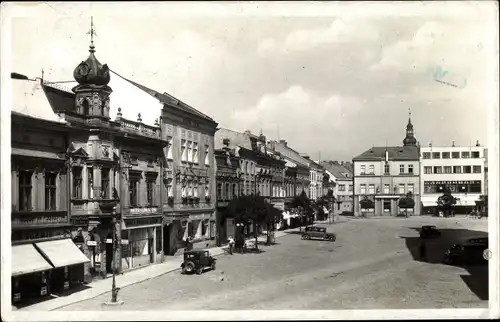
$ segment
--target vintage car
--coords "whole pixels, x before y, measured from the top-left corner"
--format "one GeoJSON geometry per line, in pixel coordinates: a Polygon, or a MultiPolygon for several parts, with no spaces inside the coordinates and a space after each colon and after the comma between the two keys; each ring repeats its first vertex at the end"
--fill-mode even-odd
{"type": "Polygon", "coordinates": [[[487,264],[487,258],[484,257],[485,252],[488,248],[488,237],[481,237],[479,238],[471,238],[464,241],[460,243],[455,244],[449,249],[445,252],[443,262],[452,265],[462,265],[460,264],[469,265],[487,264]]]}
{"type": "Polygon", "coordinates": [[[200,249],[195,249],[184,252],[184,260],[181,265],[181,269],[182,269],[181,273],[186,274],[186,273],[191,274],[195,272],[199,275],[202,273],[205,268],[210,268],[215,271],[216,265],[216,259],[212,257],[208,250],[200,249]]]}
{"type": "Polygon", "coordinates": [[[306,227],[303,233],[302,234],[302,239],[308,240],[313,239],[318,239],[327,240],[333,242],[335,242],[336,238],[336,235],[332,233],[328,233],[326,228],[324,227],[316,227],[312,226],[314,227],[306,227]]]}
{"type": "Polygon", "coordinates": [[[426,226],[422,226],[420,232],[420,238],[428,238],[439,237],[441,236],[441,232],[433,225],[424,225],[426,226]]]}

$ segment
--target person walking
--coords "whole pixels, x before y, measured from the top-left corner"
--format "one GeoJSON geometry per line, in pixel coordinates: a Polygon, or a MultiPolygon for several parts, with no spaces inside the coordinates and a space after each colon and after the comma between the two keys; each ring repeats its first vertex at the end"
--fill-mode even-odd
{"type": "Polygon", "coordinates": [[[229,254],[233,255],[233,250],[235,243],[235,242],[232,236],[228,238],[229,246],[229,254]]]}

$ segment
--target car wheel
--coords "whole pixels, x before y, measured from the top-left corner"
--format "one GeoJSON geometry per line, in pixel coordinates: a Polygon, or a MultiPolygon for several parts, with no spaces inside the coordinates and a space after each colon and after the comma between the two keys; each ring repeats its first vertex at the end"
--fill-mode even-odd
{"type": "Polygon", "coordinates": [[[200,267],[196,270],[196,274],[199,275],[203,274],[202,273],[202,269],[204,268],[200,267]]]}
{"type": "Polygon", "coordinates": [[[216,263],[214,262],[212,262],[211,267],[212,270],[215,270],[216,268],[216,263]]]}
{"type": "Polygon", "coordinates": [[[336,236],[332,236],[331,238],[330,236],[330,241],[333,242],[337,241],[336,240],[336,236]]]}
{"type": "Polygon", "coordinates": [[[193,273],[195,268],[194,263],[190,262],[186,264],[185,268],[185,272],[188,273],[193,273]]]}

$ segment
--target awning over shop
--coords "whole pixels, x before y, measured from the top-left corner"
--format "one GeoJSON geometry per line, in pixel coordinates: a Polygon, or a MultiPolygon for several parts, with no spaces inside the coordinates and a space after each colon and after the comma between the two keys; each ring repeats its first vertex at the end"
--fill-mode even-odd
{"type": "Polygon", "coordinates": [[[12,276],[16,276],[48,270],[52,269],[52,267],[35,248],[32,244],[27,244],[23,245],[12,246],[12,276]]]}
{"type": "Polygon", "coordinates": [[[55,268],[78,264],[85,263],[90,261],[78,248],[71,239],[61,239],[63,240],[58,240],[42,242],[35,244],[39,251],[44,254],[55,268]]]}
{"type": "Polygon", "coordinates": [[[40,151],[36,151],[27,149],[17,148],[11,148],[11,153],[12,155],[29,157],[38,158],[50,159],[63,161],[65,157],[61,155],[53,152],[40,151]]]}

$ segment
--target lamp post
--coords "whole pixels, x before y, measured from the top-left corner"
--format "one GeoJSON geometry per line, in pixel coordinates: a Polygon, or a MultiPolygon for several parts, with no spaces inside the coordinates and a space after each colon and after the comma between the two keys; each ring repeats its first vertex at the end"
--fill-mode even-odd
{"type": "Polygon", "coordinates": [[[120,305],[124,303],[123,301],[117,301],[118,291],[121,289],[118,287],[116,287],[116,269],[117,265],[116,260],[117,238],[117,231],[116,226],[117,222],[117,218],[121,213],[121,207],[119,203],[113,208],[112,217],[112,232],[113,230],[112,239],[113,258],[112,275],[112,280],[111,301],[103,303],[106,305],[120,305]]]}

